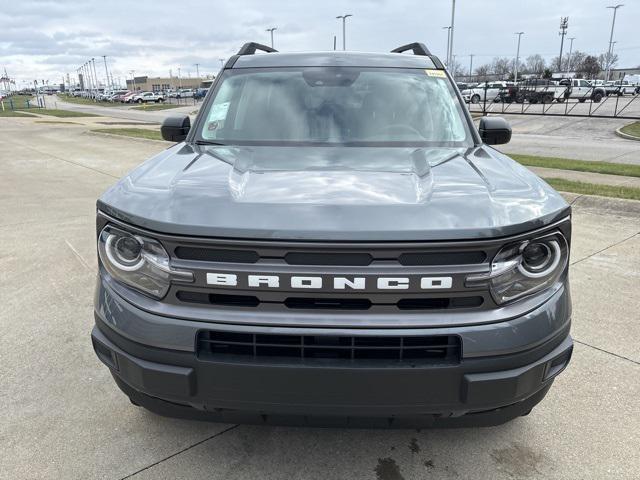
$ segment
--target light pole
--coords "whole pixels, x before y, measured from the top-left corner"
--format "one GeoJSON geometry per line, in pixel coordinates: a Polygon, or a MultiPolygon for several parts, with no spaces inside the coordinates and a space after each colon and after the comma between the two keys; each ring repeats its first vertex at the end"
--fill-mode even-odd
{"type": "Polygon", "coordinates": [[[561,17],[560,28],[560,30],[559,34],[561,37],[561,41],[560,52],[558,62],[558,71],[561,72],[562,70],[562,57],[564,38],[566,34],[566,32],[568,28],[568,17],[561,17]]]}
{"type": "Polygon", "coordinates": [[[106,80],[105,81],[105,87],[109,82],[109,75],[107,66],[106,55],[101,56],[103,57],[104,63],[106,80]]]}
{"type": "Polygon", "coordinates": [[[613,35],[616,17],[617,9],[625,5],[623,4],[618,4],[613,6],[607,6],[606,9],[613,9],[613,16],[610,35],[609,46],[607,57],[606,80],[607,82],[610,77],[610,69],[612,53],[612,47],[613,35]]]}
{"type": "Polygon", "coordinates": [[[97,96],[98,92],[99,84],[97,77],[97,73],[95,65],[95,58],[92,58],[92,62],[91,62],[93,70],[93,74],[95,79],[95,90],[94,92],[96,102],[97,100],[97,96]]]}
{"type": "Polygon", "coordinates": [[[452,0],[452,7],[451,18],[450,27],[451,25],[450,33],[449,50],[448,54],[448,58],[449,64],[451,61],[453,56],[454,46],[454,34],[455,12],[455,0],[452,0]]]}
{"type": "Polygon", "coordinates": [[[135,83],[136,85],[135,78],[135,70],[131,70],[130,73],[132,76],[132,89],[134,93],[136,92],[136,88],[135,83]]]}
{"type": "MultiPolygon", "coordinates": [[[[469,73],[469,77],[473,76],[472,75],[472,71],[473,61],[474,54],[470,54],[470,62],[469,73]]],[[[471,79],[472,78],[468,79],[471,80],[471,79]]]]}
{"type": "MultiPolygon", "coordinates": [[[[619,42],[615,41],[612,41],[614,42],[611,42],[610,62],[610,66],[612,63],[612,56],[613,58],[614,52],[615,44],[619,42]]],[[[609,78],[611,75],[610,76],[611,67],[609,67],[609,68],[609,78]]]]}
{"type": "Polygon", "coordinates": [[[351,14],[344,14],[346,15],[337,16],[336,19],[342,19],[343,37],[343,51],[346,50],[346,18],[354,16],[351,14]]]}
{"type": "Polygon", "coordinates": [[[271,48],[274,48],[274,31],[277,30],[277,27],[274,27],[266,29],[267,32],[270,32],[271,44],[271,48]]]}
{"type": "Polygon", "coordinates": [[[199,80],[200,77],[199,72],[199,63],[197,63],[193,65],[196,67],[196,76],[199,80]]]}
{"type": "Polygon", "coordinates": [[[570,42],[570,48],[568,58],[568,63],[567,70],[569,71],[571,70],[572,62],[571,64],[572,51],[573,41],[577,38],[575,37],[571,37],[569,38],[570,42]]]}
{"type": "Polygon", "coordinates": [[[514,68],[514,83],[517,82],[518,69],[519,57],[520,46],[521,40],[521,36],[526,32],[516,32],[513,34],[518,35],[517,50],[514,68]]]}
{"type": "Polygon", "coordinates": [[[447,46],[445,58],[445,63],[448,68],[449,60],[449,56],[450,40],[451,30],[451,26],[445,26],[441,28],[447,30],[447,46]]]}
{"type": "Polygon", "coordinates": [[[182,89],[181,76],[181,67],[178,67],[178,76],[179,84],[179,88],[182,89]]]}

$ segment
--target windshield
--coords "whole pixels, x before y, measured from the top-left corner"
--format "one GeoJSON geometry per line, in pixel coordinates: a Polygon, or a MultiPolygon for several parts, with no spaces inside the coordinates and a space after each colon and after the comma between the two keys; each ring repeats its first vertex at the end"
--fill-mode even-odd
{"type": "Polygon", "coordinates": [[[305,68],[241,69],[225,71],[213,98],[204,114],[204,120],[198,139],[224,144],[249,145],[292,145],[296,144],[378,146],[441,146],[464,147],[473,146],[473,141],[460,104],[449,80],[442,71],[417,69],[375,69],[344,67],[303,67],[305,68]]]}

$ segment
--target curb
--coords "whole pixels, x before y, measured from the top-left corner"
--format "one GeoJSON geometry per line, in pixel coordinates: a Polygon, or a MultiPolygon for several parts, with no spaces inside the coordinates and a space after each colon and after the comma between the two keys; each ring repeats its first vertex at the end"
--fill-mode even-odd
{"type": "Polygon", "coordinates": [[[600,213],[615,215],[626,217],[640,218],[640,200],[623,199],[593,195],[579,194],[561,191],[559,192],[572,207],[579,207],[584,209],[596,211],[600,213]]]}
{"type": "Polygon", "coordinates": [[[622,138],[630,140],[639,141],[640,141],[640,137],[635,136],[622,132],[621,129],[625,127],[621,127],[615,130],[615,134],[622,138]]]}
{"type": "Polygon", "coordinates": [[[172,146],[171,142],[169,142],[162,140],[149,139],[124,135],[106,133],[102,132],[96,132],[89,130],[83,133],[84,134],[114,138],[146,142],[151,142],[156,143],[163,144],[167,146],[172,146]]]}

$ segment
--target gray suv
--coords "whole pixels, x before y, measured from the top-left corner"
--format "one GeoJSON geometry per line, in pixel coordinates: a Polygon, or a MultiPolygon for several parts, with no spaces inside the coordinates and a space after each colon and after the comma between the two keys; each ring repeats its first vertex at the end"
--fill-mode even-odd
{"type": "Polygon", "coordinates": [[[99,261],[92,340],[95,351],[131,402],[163,415],[227,422],[396,427],[495,425],[526,414],[544,397],[558,374],[568,365],[572,351],[568,265],[571,232],[570,207],[547,183],[489,145],[509,142],[512,130],[502,118],[484,117],[476,129],[456,86],[438,58],[419,43],[402,46],[387,54],[346,52],[282,53],[250,42],[228,61],[207,95],[192,127],[188,117],[168,118],[162,126],[162,137],[178,143],[131,171],[97,201],[97,245],[99,261]]]}

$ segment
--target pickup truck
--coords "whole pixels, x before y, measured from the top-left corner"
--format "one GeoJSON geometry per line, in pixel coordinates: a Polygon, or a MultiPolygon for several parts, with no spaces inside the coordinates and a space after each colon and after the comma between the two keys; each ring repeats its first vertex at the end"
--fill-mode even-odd
{"type": "Polygon", "coordinates": [[[572,352],[569,259],[571,240],[571,207],[557,191],[533,173],[493,147],[510,141],[512,130],[503,117],[482,117],[478,129],[443,63],[420,42],[399,47],[389,53],[335,52],[278,53],[268,46],[248,42],[226,62],[192,125],[189,116],[166,117],[161,127],[162,138],[174,144],[134,169],[97,200],[96,243],[98,258],[92,342],[96,354],[132,404],[162,415],[234,423],[364,426],[407,428],[499,424],[527,414],[544,398],[556,378],[569,364],[572,352]]]}
{"type": "Polygon", "coordinates": [[[633,95],[637,93],[639,87],[635,85],[628,81],[608,81],[604,87],[607,95],[616,95],[620,96],[625,95],[633,95]]]}
{"type": "Polygon", "coordinates": [[[598,104],[606,95],[606,91],[604,87],[594,85],[586,79],[563,79],[558,82],[558,85],[565,88],[565,94],[562,100],[558,96],[558,101],[564,101],[564,99],[578,99],[579,102],[584,102],[588,99],[598,104]]]}
{"type": "Polygon", "coordinates": [[[159,103],[164,101],[164,97],[163,94],[155,92],[141,92],[141,93],[133,95],[130,100],[130,103],[139,103],[139,104],[151,102],[159,103]]]}
{"type": "Polygon", "coordinates": [[[501,98],[503,102],[509,103],[513,102],[522,103],[526,101],[533,104],[540,103],[552,103],[554,100],[560,102],[564,101],[567,87],[559,87],[556,81],[544,79],[530,79],[519,82],[516,87],[509,87],[501,92],[501,98]]]}

